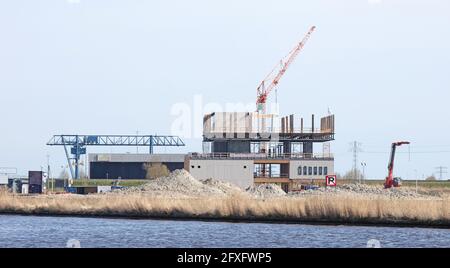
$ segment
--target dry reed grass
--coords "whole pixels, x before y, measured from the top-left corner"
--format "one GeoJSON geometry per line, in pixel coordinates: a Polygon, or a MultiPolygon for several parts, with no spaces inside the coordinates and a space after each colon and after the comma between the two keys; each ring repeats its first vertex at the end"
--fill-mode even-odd
{"type": "Polygon", "coordinates": [[[432,200],[394,199],[383,198],[373,199],[358,197],[353,195],[335,196],[313,196],[292,198],[254,199],[242,196],[234,196],[223,198],[167,198],[151,197],[139,194],[121,195],[110,194],[106,195],[79,196],[73,195],[31,196],[13,195],[2,191],[0,195],[0,213],[40,214],[59,215],[114,216],[129,217],[158,218],[162,217],[204,219],[284,221],[311,222],[373,223],[383,223],[434,224],[450,226],[450,199],[432,200]]]}

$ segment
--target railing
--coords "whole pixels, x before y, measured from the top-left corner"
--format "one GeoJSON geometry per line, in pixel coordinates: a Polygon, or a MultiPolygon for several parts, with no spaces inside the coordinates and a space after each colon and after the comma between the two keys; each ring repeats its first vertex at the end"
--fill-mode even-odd
{"type": "Polygon", "coordinates": [[[254,177],[257,178],[277,179],[282,179],[289,178],[289,175],[287,174],[268,174],[268,172],[254,172],[254,177]]]}
{"type": "Polygon", "coordinates": [[[288,160],[297,159],[333,159],[334,157],[332,153],[326,154],[299,153],[274,154],[262,153],[210,153],[204,154],[194,153],[190,153],[189,156],[192,159],[224,159],[255,160],[262,159],[260,160],[269,159],[290,159],[288,160]]]}
{"type": "Polygon", "coordinates": [[[321,128],[302,128],[304,129],[299,128],[295,128],[290,131],[289,129],[282,132],[282,128],[278,127],[268,127],[264,128],[252,127],[215,127],[217,128],[213,128],[208,131],[204,131],[204,134],[209,134],[232,133],[280,133],[284,134],[295,133],[303,133],[307,134],[312,133],[332,133],[331,129],[327,129],[326,131],[322,131],[321,128]]]}

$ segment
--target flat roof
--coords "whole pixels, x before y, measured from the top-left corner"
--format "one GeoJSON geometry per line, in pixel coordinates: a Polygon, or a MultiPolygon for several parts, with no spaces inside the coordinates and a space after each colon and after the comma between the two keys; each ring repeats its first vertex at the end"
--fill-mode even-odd
{"type": "Polygon", "coordinates": [[[100,153],[98,154],[89,154],[89,162],[129,162],[162,163],[162,162],[169,163],[184,163],[185,158],[187,154],[113,154],[109,153],[109,154],[100,153]]]}

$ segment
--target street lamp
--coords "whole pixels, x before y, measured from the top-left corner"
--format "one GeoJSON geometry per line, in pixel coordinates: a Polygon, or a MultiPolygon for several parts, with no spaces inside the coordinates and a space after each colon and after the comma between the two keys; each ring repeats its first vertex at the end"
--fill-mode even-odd
{"type": "Polygon", "coordinates": [[[362,169],[363,171],[362,177],[365,181],[365,167],[367,166],[366,162],[361,162],[362,169]]]}
{"type": "Polygon", "coordinates": [[[418,174],[417,169],[413,170],[415,171],[415,175],[416,179],[415,177],[416,181],[416,195],[418,191],[418,174]]]}

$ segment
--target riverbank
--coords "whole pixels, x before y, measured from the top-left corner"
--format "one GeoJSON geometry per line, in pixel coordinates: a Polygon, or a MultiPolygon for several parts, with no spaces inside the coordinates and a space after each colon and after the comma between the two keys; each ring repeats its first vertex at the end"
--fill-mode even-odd
{"type": "Polygon", "coordinates": [[[195,179],[185,170],[178,170],[168,176],[150,180],[145,184],[101,194],[83,195],[62,194],[52,195],[14,195],[4,191],[0,193],[0,213],[7,214],[65,216],[110,217],[152,219],[171,219],[223,221],[258,222],[364,225],[387,226],[412,226],[450,228],[450,197],[447,191],[442,191],[408,188],[384,189],[377,185],[349,184],[333,188],[324,188],[287,194],[278,186],[270,184],[254,186],[244,190],[226,182],[210,179],[202,181],[195,179]]]}
{"type": "Polygon", "coordinates": [[[318,196],[294,197],[280,197],[264,199],[258,199],[239,196],[233,196],[222,198],[174,198],[152,197],[141,194],[117,195],[97,195],[87,196],[65,195],[41,196],[18,196],[2,193],[0,197],[0,213],[9,214],[55,216],[100,217],[148,219],[199,220],[214,221],[286,223],[350,225],[391,226],[450,228],[450,214],[448,210],[450,203],[449,199],[435,200],[412,200],[383,198],[377,199],[349,195],[345,196],[318,196]]]}

